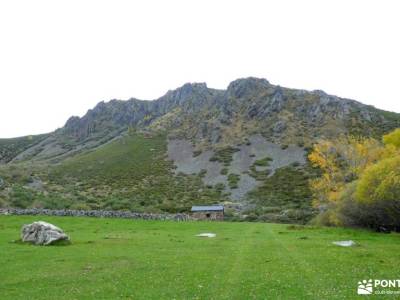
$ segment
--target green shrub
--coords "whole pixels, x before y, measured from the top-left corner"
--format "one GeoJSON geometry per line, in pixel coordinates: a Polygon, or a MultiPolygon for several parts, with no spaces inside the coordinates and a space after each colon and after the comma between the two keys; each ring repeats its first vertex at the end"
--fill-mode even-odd
{"type": "Polygon", "coordinates": [[[282,150],[284,150],[288,148],[288,145],[286,144],[282,144],[281,147],[282,150]]]}
{"type": "Polygon", "coordinates": [[[222,149],[217,150],[214,154],[210,159],[210,161],[216,161],[220,162],[224,164],[224,166],[229,166],[232,161],[232,155],[240,149],[229,146],[222,149]]]}
{"type": "Polygon", "coordinates": [[[255,166],[269,166],[269,162],[272,161],[272,158],[268,157],[265,157],[265,158],[258,160],[257,159],[254,163],[255,166]]]}
{"type": "Polygon", "coordinates": [[[195,157],[199,156],[202,152],[201,150],[195,150],[193,153],[193,157],[195,157]]]}
{"type": "Polygon", "coordinates": [[[229,170],[227,169],[229,168],[223,168],[222,170],[221,168],[220,174],[223,175],[227,175],[229,170]]]}
{"type": "Polygon", "coordinates": [[[33,203],[35,196],[34,192],[30,190],[17,185],[13,187],[11,195],[11,203],[10,203],[12,207],[21,208],[26,208],[30,206],[33,203]]]}
{"type": "Polygon", "coordinates": [[[213,187],[218,191],[223,191],[225,189],[225,185],[222,183],[218,183],[213,187]]]}
{"type": "Polygon", "coordinates": [[[238,183],[240,180],[240,175],[231,173],[231,174],[228,175],[228,182],[229,186],[231,189],[235,189],[238,188],[238,183]]]}

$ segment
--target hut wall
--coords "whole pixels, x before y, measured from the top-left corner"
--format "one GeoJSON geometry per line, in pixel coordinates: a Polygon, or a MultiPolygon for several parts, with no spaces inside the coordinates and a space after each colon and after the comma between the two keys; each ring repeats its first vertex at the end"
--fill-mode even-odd
{"type": "Polygon", "coordinates": [[[199,220],[222,220],[224,219],[224,215],[223,211],[201,211],[199,212],[193,212],[192,215],[193,218],[199,220]]]}

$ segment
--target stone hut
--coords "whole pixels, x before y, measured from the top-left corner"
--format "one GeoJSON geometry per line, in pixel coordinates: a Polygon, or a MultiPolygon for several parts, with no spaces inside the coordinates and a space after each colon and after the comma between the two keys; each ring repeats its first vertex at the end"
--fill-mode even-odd
{"type": "Polygon", "coordinates": [[[224,207],[221,205],[214,205],[210,206],[192,206],[191,210],[192,216],[193,219],[200,220],[223,220],[224,218],[224,207]]]}

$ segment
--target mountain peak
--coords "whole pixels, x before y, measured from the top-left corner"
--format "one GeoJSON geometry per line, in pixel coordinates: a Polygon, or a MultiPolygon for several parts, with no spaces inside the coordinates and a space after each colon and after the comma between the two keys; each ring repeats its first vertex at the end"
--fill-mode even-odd
{"type": "Polygon", "coordinates": [[[164,97],[175,97],[184,98],[191,95],[192,93],[199,92],[207,90],[207,84],[205,83],[186,83],[183,85],[173,90],[169,90],[165,95],[164,97]]]}
{"type": "Polygon", "coordinates": [[[231,82],[228,87],[227,90],[228,95],[234,96],[237,97],[242,97],[248,95],[250,95],[261,90],[265,90],[272,86],[271,85],[267,79],[261,78],[252,77],[249,77],[245,78],[241,78],[231,82]]]}
{"type": "Polygon", "coordinates": [[[207,88],[207,84],[204,82],[194,82],[192,83],[188,82],[190,83],[186,83],[181,87],[179,88],[182,89],[202,89],[207,88]]]}
{"type": "Polygon", "coordinates": [[[251,84],[262,85],[266,86],[270,85],[269,81],[267,79],[263,78],[254,77],[250,76],[250,77],[239,78],[231,82],[229,86],[231,85],[242,84],[251,84]]]}
{"type": "MultiPolygon", "coordinates": [[[[372,131],[366,122],[374,122],[381,125],[373,132],[378,132],[398,125],[397,116],[393,122],[383,114],[358,102],[329,95],[321,90],[310,91],[290,89],[271,84],[264,78],[248,77],[235,80],[230,83],[226,90],[209,89],[205,83],[187,83],[173,90],[169,90],[165,95],[153,101],[144,101],[132,98],[128,101],[114,100],[107,102],[101,102],[92,109],[83,117],[71,117],[60,132],[81,142],[92,135],[101,136],[111,136],[122,131],[129,126],[145,127],[155,122],[166,130],[177,132],[181,135],[191,138],[200,138],[213,141],[221,129],[219,124],[232,124],[234,115],[241,115],[244,122],[253,122],[253,130],[279,142],[293,143],[299,139],[311,141],[320,136],[335,135],[335,132],[342,132],[357,133],[354,128],[359,128],[360,134],[371,135],[372,131]],[[329,124],[335,124],[335,131],[325,129],[329,124]],[[275,125],[285,123],[288,129],[284,131],[282,126],[275,125]],[[192,130],[187,130],[185,126],[189,126],[192,130]]],[[[246,135],[246,130],[242,129],[241,134],[246,135]]]]}

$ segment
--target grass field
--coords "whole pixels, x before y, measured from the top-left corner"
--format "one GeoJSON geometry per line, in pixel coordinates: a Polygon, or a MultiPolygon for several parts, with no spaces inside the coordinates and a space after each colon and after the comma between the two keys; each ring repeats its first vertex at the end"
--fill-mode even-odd
{"type": "MultiPolygon", "coordinates": [[[[0,299],[356,299],[357,282],[362,279],[399,279],[400,235],[396,234],[383,235],[366,231],[335,228],[315,228],[262,223],[190,222],[135,221],[131,220],[57,217],[0,216],[0,299]],[[44,220],[60,226],[71,236],[72,244],[68,246],[57,246],[43,247],[16,243],[22,225],[36,220],[44,220]],[[352,248],[344,248],[332,245],[332,241],[354,239],[360,245],[352,248]],[[199,238],[194,236],[202,232],[213,232],[217,234],[217,238],[199,238]]],[[[385,296],[392,300],[396,296],[385,296]]]]}

